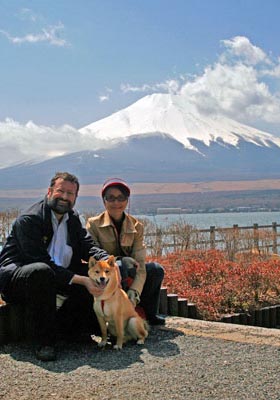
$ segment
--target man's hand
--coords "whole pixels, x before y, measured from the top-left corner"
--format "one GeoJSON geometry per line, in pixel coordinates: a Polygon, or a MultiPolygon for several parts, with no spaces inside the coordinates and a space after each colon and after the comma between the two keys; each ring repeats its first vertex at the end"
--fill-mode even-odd
{"type": "Polygon", "coordinates": [[[90,294],[97,297],[101,295],[103,293],[103,289],[99,288],[93,280],[88,277],[79,275],[74,275],[72,279],[72,283],[77,284],[79,284],[85,286],[90,294]]]}
{"type": "Polygon", "coordinates": [[[127,292],[128,297],[133,305],[135,308],[136,306],[140,301],[140,296],[137,290],[133,289],[129,289],[127,292]]]}

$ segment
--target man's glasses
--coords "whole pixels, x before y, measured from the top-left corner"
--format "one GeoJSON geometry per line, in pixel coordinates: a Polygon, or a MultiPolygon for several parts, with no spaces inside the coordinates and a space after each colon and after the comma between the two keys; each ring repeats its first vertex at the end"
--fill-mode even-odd
{"type": "Polygon", "coordinates": [[[124,195],[112,196],[114,195],[109,195],[104,197],[105,200],[111,203],[112,202],[118,201],[119,202],[125,202],[127,199],[128,198],[124,195]]]}

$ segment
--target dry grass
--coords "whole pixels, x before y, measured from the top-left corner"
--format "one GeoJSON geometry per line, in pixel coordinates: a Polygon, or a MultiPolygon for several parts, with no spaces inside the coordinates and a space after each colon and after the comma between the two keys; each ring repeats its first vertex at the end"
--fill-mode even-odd
{"type": "MultiPolygon", "coordinates": [[[[236,191],[259,190],[271,190],[280,189],[280,179],[272,179],[270,180],[235,181],[222,181],[200,182],[187,182],[175,183],[171,182],[161,183],[133,183],[131,186],[133,195],[161,194],[184,193],[216,192],[223,191],[236,191]]],[[[100,185],[82,185],[80,193],[81,196],[100,196],[100,185]]]]}
{"type": "MultiPolygon", "coordinates": [[[[280,190],[280,179],[270,179],[264,180],[226,181],[192,182],[185,182],[177,183],[169,182],[159,183],[155,182],[151,183],[131,183],[132,193],[135,195],[187,193],[214,192],[225,191],[271,190],[280,190]]],[[[0,190],[0,197],[17,198],[36,198],[40,197],[46,193],[46,188],[25,190],[24,188],[19,190],[0,190]]],[[[94,184],[90,185],[81,185],[79,196],[100,196],[100,191],[101,187],[100,184],[94,184]]]]}

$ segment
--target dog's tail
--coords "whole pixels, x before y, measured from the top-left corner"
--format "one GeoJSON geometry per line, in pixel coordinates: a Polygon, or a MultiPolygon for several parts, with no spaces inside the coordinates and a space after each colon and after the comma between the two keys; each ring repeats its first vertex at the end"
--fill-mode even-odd
{"type": "Polygon", "coordinates": [[[137,316],[138,317],[131,317],[128,322],[127,327],[127,332],[130,337],[135,340],[142,341],[144,344],[144,341],[148,335],[148,333],[149,327],[147,321],[143,320],[142,318],[137,316]]]}

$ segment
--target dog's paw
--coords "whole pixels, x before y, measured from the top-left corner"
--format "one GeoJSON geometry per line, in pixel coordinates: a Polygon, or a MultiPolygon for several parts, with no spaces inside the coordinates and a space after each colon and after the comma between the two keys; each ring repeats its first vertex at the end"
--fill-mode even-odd
{"type": "Polygon", "coordinates": [[[115,350],[121,350],[122,349],[122,345],[115,344],[113,347],[115,350]]]}
{"type": "Polygon", "coordinates": [[[144,345],[144,339],[138,339],[137,341],[137,345],[144,345]]]}
{"type": "Polygon", "coordinates": [[[103,341],[102,339],[102,341],[98,343],[98,347],[103,348],[106,346],[107,342],[108,341],[103,341]]]}

